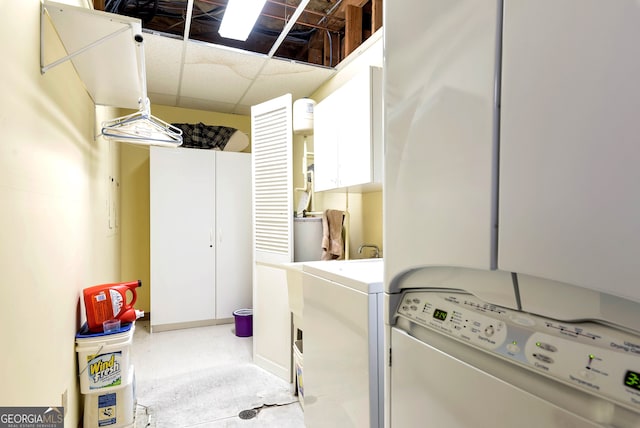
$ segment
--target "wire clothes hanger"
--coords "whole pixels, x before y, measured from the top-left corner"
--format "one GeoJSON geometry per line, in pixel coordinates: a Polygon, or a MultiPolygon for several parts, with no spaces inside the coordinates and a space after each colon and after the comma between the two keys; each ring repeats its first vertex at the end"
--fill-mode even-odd
{"type": "Polygon", "coordinates": [[[155,117],[150,114],[148,97],[143,103],[140,99],[141,107],[139,111],[129,115],[103,122],[102,125],[102,134],[105,138],[116,141],[150,145],[179,146],[183,143],[182,134],[182,130],[155,117]]]}
{"type": "Polygon", "coordinates": [[[147,96],[145,63],[144,58],[143,41],[143,37],[138,34],[135,39],[139,52],[139,63],[141,90],[142,94],[139,100],[139,111],[129,115],[103,122],[101,134],[109,140],[139,144],[177,147],[181,145],[183,141],[182,136],[182,130],[151,115],[150,110],[150,102],[147,96]]]}

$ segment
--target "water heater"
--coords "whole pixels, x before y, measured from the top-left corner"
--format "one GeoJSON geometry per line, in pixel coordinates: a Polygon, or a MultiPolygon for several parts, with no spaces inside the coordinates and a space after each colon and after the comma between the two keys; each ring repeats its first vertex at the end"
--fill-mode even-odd
{"type": "Polygon", "coordinates": [[[322,242],[323,232],[322,217],[296,217],[294,220],[294,262],[316,261],[321,260],[322,252],[322,242]]]}
{"type": "Polygon", "coordinates": [[[293,104],[293,130],[295,134],[300,134],[309,135],[313,134],[314,119],[314,109],[316,102],[308,97],[296,100],[293,104]]]}

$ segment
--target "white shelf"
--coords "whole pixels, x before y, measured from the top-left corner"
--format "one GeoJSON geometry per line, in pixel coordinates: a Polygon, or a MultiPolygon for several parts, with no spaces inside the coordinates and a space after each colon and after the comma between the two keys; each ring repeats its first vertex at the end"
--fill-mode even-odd
{"type": "Polygon", "coordinates": [[[139,107],[138,100],[142,97],[146,98],[146,77],[144,73],[144,55],[142,47],[142,27],[139,19],[52,2],[44,0],[42,4],[41,29],[41,70],[43,74],[50,69],[67,60],[71,61],[95,104],[135,109],[139,107]],[[48,64],[44,64],[44,34],[47,17],[51,22],[67,53],[66,57],[61,58],[48,64]]]}

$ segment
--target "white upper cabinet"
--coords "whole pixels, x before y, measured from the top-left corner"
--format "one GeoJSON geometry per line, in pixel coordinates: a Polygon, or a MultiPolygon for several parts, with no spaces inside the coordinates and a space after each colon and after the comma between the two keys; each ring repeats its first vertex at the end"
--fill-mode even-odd
{"type": "Polygon", "coordinates": [[[505,2],[501,133],[500,146],[500,219],[498,268],[573,284],[640,301],[638,258],[640,254],[640,105],[640,58],[638,47],[640,36],[640,5],[637,1],[621,0],[612,4],[595,0],[573,0],[569,1],[538,0],[521,2],[505,2]]]}
{"type": "Polygon", "coordinates": [[[633,0],[606,2],[598,0],[530,0],[513,2],[433,0],[410,12],[395,2],[385,10],[385,256],[385,276],[389,284],[403,272],[422,266],[452,266],[518,273],[520,292],[564,283],[640,302],[638,259],[640,252],[640,98],[638,41],[640,37],[640,2],[633,0]],[[420,26],[426,29],[421,36],[407,30],[420,26]]]}
{"type": "Polygon", "coordinates": [[[338,102],[338,97],[334,93],[315,106],[314,111],[314,190],[318,191],[337,188],[338,170],[338,125],[332,122],[335,118],[338,102]]]}
{"type": "Polygon", "coordinates": [[[436,0],[411,8],[392,2],[385,11],[385,89],[385,152],[384,191],[385,275],[389,280],[404,271],[421,266],[458,266],[489,270],[495,266],[496,157],[497,143],[494,131],[495,99],[497,8],[494,1],[466,0],[462,1],[436,0]],[[424,28],[424,35],[419,35],[410,29],[424,28]]]}
{"type": "Polygon", "coordinates": [[[380,68],[372,67],[354,77],[319,103],[314,109],[314,156],[315,172],[314,190],[318,191],[347,188],[357,186],[359,190],[381,189],[382,173],[382,104],[381,100],[382,86],[382,72],[380,68]]]}

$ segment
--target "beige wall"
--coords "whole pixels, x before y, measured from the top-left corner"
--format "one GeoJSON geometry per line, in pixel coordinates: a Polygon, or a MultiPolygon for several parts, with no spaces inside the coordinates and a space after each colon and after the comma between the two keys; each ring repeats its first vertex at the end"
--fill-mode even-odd
{"type": "Polygon", "coordinates": [[[137,298],[135,308],[147,312],[151,309],[149,304],[150,294],[150,279],[149,264],[150,260],[149,239],[149,152],[148,146],[128,144],[121,144],[120,148],[121,194],[121,275],[127,281],[142,280],[142,287],[137,289],[137,298]]]}
{"type": "MultiPolygon", "coordinates": [[[[75,335],[84,316],[80,306],[80,291],[87,286],[120,280],[119,232],[108,227],[109,177],[119,178],[119,147],[96,138],[96,122],[110,117],[114,112],[106,107],[97,110],[68,61],[41,75],[39,62],[40,42],[40,0],[1,1],[0,6],[5,23],[0,27],[0,39],[4,58],[0,83],[0,128],[2,132],[0,147],[0,326],[0,380],[0,406],[60,406],[62,392],[68,391],[68,403],[65,427],[78,427],[80,407],[75,346],[75,335]]],[[[48,62],[63,55],[58,40],[47,22],[45,41],[48,62]]]]}
{"type": "MultiPolygon", "coordinates": [[[[135,307],[146,312],[150,312],[150,294],[153,286],[150,282],[149,221],[149,147],[122,143],[121,150],[121,204],[122,208],[121,213],[122,218],[121,227],[122,232],[121,251],[122,277],[128,280],[140,279],[143,283],[142,288],[138,289],[138,300],[135,307]]],[[[170,123],[204,123],[208,125],[233,127],[248,134],[250,133],[250,117],[238,115],[211,112],[157,105],[151,105],[151,115],[170,123]]],[[[250,152],[250,146],[243,151],[250,152]]]]}
{"type": "Polygon", "coordinates": [[[363,209],[363,222],[364,226],[363,235],[364,241],[368,244],[372,244],[377,245],[380,249],[380,256],[383,256],[383,235],[382,231],[383,217],[383,206],[382,191],[377,192],[372,192],[363,194],[363,199],[362,203],[363,209]]]}

